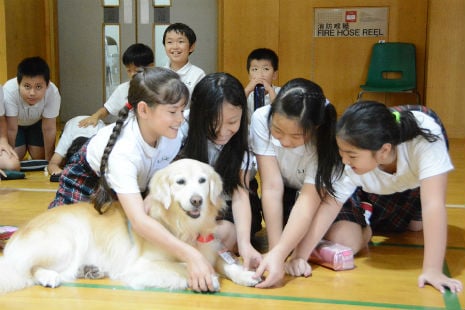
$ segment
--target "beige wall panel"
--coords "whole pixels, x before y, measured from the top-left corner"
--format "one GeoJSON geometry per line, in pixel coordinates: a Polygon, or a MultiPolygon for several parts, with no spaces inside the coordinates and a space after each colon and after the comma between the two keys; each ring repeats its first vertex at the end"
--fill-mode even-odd
{"type": "MultiPolygon", "coordinates": [[[[332,1],[320,0],[308,1],[304,0],[242,1],[223,0],[220,6],[220,38],[224,42],[220,45],[219,68],[236,74],[243,83],[247,81],[244,65],[247,54],[251,49],[263,45],[275,49],[280,59],[279,80],[276,84],[281,85],[294,77],[305,77],[313,80],[322,86],[327,96],[336,106],[339,113],[356,100],[360,85],[365,82],[372,45],[380,39],[388,41],[408,42],[415,43],[417,50],[417,85],[422,98],[424,94],[426,28],[427,18],[427,2],[423,0],[336,0],[332,1]],[[389,7],[388,35],[384,37],[362,38],[313,38],[314,18],[314,8],[332,8],[354,7],[389,7]],[[278,24],[278,34],[276,27],[274,23],[278,24]]],[[[389,95],[364,95],[365,99],[377,99],[390,105],[410,103],[415,103],[415,96],[399,94],[389,95]]]]}
{"type": "Polygon", "coordinates": [[[4,0],[0,0],[0,84],[3,84],[7,79],[7,66],[6,51],[7,53],[6,46],[6,32],[5,13],[4,0]]]}
{"type": "Polygon", "coordinates": [[[465,138],[465,128],[464,124],[465,112],[465,32],[463,26],[463,16],[465,12],[465,1],[461,0],[430,0],[429,16],[428,63],[426,91],[427,98],[426,104],[438,113],[442,120],[447,130],[450,137],[459,138],[465,138]]]}
{"type": "MultiPolygon", "coordinates": [[[[293,5],[282,5],[287,2],[282,0],[280,8],[280,38],[279,53],[281,64],[280,73],[281,81],[286,81],[295,77],[305,77],[313,80],[322,86],[327,96],[336,106],[339,113],[356,100],[360,85],[364,83],[367,73],[370,54],[372,45],[382,39],[388,41],[411,42],[415,44],[417,49],[417,82],[420,93],[423,94],[427,6],[426,2],[421,0],[413,1],[365,1],[326,1],[322,0],[314,1],[293,1],[293,5]],[[384,37],[368,38],[313,38],[314,21],[313,14],[314,8],[331,7],[335,8],[348,7],[369,7],[388,7],[390,12],[388,25],[389,29],[388,35],[384,37]],[[414,10],[417,17],[412,16],[414,10]],[[404,32],[400,29],[410,29],[404,32]]],[[[377,99],[390,105],[414,102],[415,96],[402,94],[388,95],[364,95],[364,99],[377,99]]]]}
{"type": "Polygon", "coordinates": [[[16,76],[17,66],[20,61],[26,57],[39,56],[44,58],[49,64],[51,71],[51,78],[55,83],[58,63],[55,53],[56,48],[56,32],[55,28],[56,22],[56,16],[55,12],[56,0],[0,0],[0,5],[5,17],[0,20],[0,38],[3,38],[4,45],[0,49],[0,80],[0,84],[16,76]]]}
{"type": "Polygon", "coordinates": [[[244,84],[248,82],[248,74],[246,68],[246,62],[248,54],[255,48],[265,47],[270,48],[278,53],[279,35],[279,0],[223,0],[219,2],[219,58],[218,70],[228,72],[235,76],[244,84]]]}

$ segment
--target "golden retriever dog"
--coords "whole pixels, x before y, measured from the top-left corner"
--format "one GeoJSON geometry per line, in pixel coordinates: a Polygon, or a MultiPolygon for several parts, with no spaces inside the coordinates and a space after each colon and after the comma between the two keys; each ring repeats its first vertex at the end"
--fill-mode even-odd
{"type": "MultiPolygon", "coordinates": [[[[7,243],[0,261],[0,292],[3,293],[38,284],[47,287],[57,287],[63,282],[72,281],[79,277],[94,278],[104,276],[121,281],[134,288],[154,287],[172,289],[188,289],[187,267],[161,248],[146,241],[133,232],[119,203],[114,203],[105,213],[100,214],[87,202],[78,204],[61,206],[47,211],[34,218],[15,233],[7,243]]],[[[195,247],[207,258],[220,274],[240,285],[253,286],[260,281],[253,278],[254,272],[246,270],[237,262],[228,262],[220,257],[222,247],[221,242],[213,237],[217,214],[225,204],[222,198],[222,183],[220,177],[209,165],[190,159],[181,159],[156,172],[150,181],[150,191],[145,201],[147,213],[165,226],[171,233],[181,240],[195,247]]],[[[219,282],[217,277],[212,277],[216,287],[219,291],[219,282]]]]}

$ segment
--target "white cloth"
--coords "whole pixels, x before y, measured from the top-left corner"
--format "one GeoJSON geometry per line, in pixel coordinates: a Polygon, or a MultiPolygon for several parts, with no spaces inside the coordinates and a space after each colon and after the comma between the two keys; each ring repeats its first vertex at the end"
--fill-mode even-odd
{"type": "MultiPolygon", "coordinates": [[[[248,110],[249,116],[249,122],[254,111],[254,92],[252,91],[249,95],[247,99],[248,110]]],[[[270,105],[271,103],[270,95],[268,94],[266,94],[264,100],[264,105],[270,105]]],[[[272,86],[274,90],[276,95],[278,94],[281,88],[281,87],[276,86],[272,86]]]]}
{"type": "Polygon", "coordinates": [[[112,115],[117,116],[119,112],[124,106],[127,101],[129,86],[129,81],[121,83],[116,89],[115,89],[107,100],[104,104],[104,106],[108,112],[112,115]]]}
{"type": "Polygon", "coordinates": [[[387,195],[411,189],[418,188],[421,180],[437,175],[448,172],[454,169],[446,146],[444,140],[440,126],[429,116],[419,111],[412,111],[420,127],[431,130],[432,133],[438,135],[441,139],[431,143],[422,137],[418,136],[412,140],[402,143],[397,146],[397,169],[395,174],[390,174],[385,172],[378,168],[362,175],[357,175],[347,164],[345,167],[345,186],[349,188],[355,188],[355,186],[361,186],[365,192],[382,195],[387,195]]]}
{"type": "Polygon", "coordinates": [[[79,122],[83,119],[87,118],[89,116],[77,116],[67,121],[66,123],[63,132],[55,149],[55,152],[64,157],[72,143],[77,137],[90,137],[96,134],[99,129],[105,127],[105,123],[103,121],[99,120],[96,126],[79,127],[79,122]]]}
{"type": "MultiPolygon", "coordinates": [[[[110,154],[108,162],[108,169],[106,174],[107,180],[111,188],[117,193],[137,193],[144,192],[147,188],[150,179],[155,172],[167,166],[175,157],[179,151],[181,144],[181,133],[179,130],[177,138],[173,139],[162,137],[159,140],[156,147],[152,147],[143,140],[135,114],[130,114],[122,129],[119,137],[110,154]]],[[[116,124],[111,124],[98,131],[96,135],[92,137],[87,148],[87,152],[86,159],[92,169],[100,176],[100,161],[114,127],[116,124]]]]}
{"type": "MultiPolygon", "coordinates": [[[[180,80],[186,85],[189,90],[190,96],[192,96],[192,93],[197,83],[204,77],[205,77],[205,71],[189,62],[187,64],[175,72],[180,76],[180,80]]],[[[170,69],[171,69],[169,63],[164,67],[170,69]]]]}
{"type": "Polygon", "coordinates": [[[6,116],[11,117],[18,117],[18,126],[29,126],[34,124],[43,118],[56,118],[59,114],[61,99],[58,88],[50,81],[44,96],[40,101],[33,105],[30,105],[21,98],[19,91],[19,86],[17,82],[17,78],[13,78],[6,82],[4,86],[4,95],[6,116]]]}

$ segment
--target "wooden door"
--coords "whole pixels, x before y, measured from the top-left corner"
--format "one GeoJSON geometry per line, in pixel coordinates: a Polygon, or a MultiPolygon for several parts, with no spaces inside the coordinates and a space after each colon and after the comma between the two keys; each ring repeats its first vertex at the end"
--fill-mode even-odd
{"type": "Polygon", "coordinates": [[[57,49],[57,37],[56,0],[0,0],[0,83],[3,84],[8,80],[16,76],[17,66],[21,60],[27,57],[38,56],[43,58],[48,62],[51,72],[51,79],[55,84],[59,85],[57,49]]]}

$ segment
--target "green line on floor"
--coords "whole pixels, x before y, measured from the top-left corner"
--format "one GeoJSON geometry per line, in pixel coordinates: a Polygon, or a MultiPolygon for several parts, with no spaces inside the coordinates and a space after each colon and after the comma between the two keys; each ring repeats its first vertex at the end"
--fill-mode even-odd
{"type": "MultiPolygon", "coordinates": [[[[269,295],[257,294],[249,294],[229,292],[216,292],[210,295],[229,297],[236,298],[263,299],[261,300],[276,300],[293,302],[310,303],[316,304],[318,303],[323,304],[344,305],[365,307],[373,309],[374,308],[382,308],[401,309],[414,310],[429,309],[427,310],[444,309],[441,307],[428,307],[416,305],[392,304],[386,303],[355,301],[330,299],[310,298],[290,296],[269,295]]],[[[190,294],[195,295],[200,294],[189,290],[181,290],[171,291],[166,289],[152,288],[148,288],[141,290],[136,290],[123,285],[109,285],[101,284],[79,283],[63,283],[62,286],[84,288],[92,288],[116,290],[128,290],[150,292],[185,294],[190,294]]],[[[209,295],[211,294],[204,294],[201,296],[209,295]]]]}

